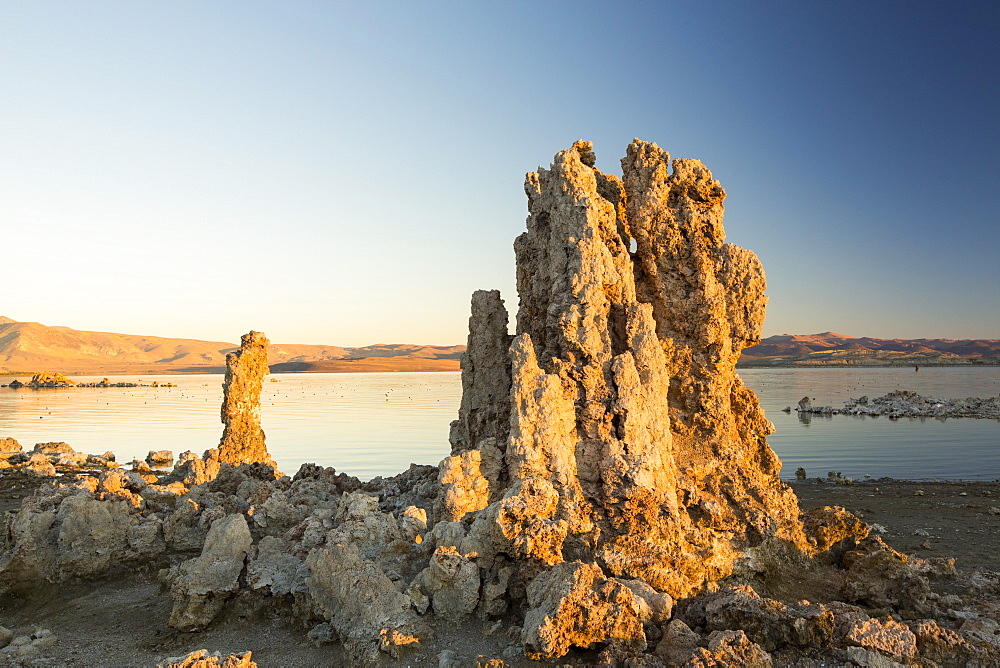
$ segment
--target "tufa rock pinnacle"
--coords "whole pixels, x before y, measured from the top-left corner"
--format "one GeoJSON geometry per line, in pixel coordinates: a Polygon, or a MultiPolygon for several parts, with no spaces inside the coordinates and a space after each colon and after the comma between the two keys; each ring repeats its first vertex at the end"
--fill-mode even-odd
{"type": "MultiPolygon", "coordinates": [[[[506,313],[497,292],[477,292],[473,297],[468,348],[463,364],[463,404],[452,430],[453,455],[442,463],[438,519],[472,521],[462,548],[493,559],[495,573],[511,561],[522,561],[521,576],[552,579],[547,569],[565,562],[597,564],[609,575],[624,580],[640,579],[673,597],[686,597],[735,572],[741,559],[761,547],[779,545],[798,553],[808,549],[793,492],[778,479],[780,463],[764,439],[772,430],[755,397],[734,371],[741,349],[758,342],[766,304],[764,272],[754,253],[723,242],[723,189],[698,160],[673,160],[654,144],[635,140],[628,146],[621,179],[595,170],[592,144],[582,141],[557,154],[550,168],[527,174],[528,228],[515,242],[519,304],[515,337],[506,335],[506,313]]],[[[525,643],[545,656],[554,655],[538,643],[539,629],[525,627],[525,643]]],[[[530,609],[545,610],[553,601],[529,601],[530,609]]],[[[620,619],[607,622],[620,628],[635,627],[620,619]]],[[[573,589],[575,600],[592,596],[573,589]]]]}
{"type": "Polygon", "coordinates": [[[227,355],[227,370],[223,385],[224,395],[221,414],[224,430],[219,446],[206,457],[235,466],[242,464],[262,463],[277,467],[266,449],[264,433],[260,425],[260,397],[264,375],[268,374],[267,357],[268,340],[262,332],[251,331],[243,336],[238,350],[227,355]]]}

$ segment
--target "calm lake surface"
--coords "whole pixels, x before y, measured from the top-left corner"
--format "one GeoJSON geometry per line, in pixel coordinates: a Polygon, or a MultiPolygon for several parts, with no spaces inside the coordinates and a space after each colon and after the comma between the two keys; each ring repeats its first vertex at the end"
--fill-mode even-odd
{"type": "MultiPolygon", "coordinates": [[[[899,388],[941,398],[1000,395],[1000,367],[923,368],[917,373],[913,368],[827,369],[742,369],[739,374],[756,393],[776,430],[768,441],[784,463],[782,477],[791,477],[800,465],[813,477],[835,470],[849,476],[994,480],[1000,478],[1000,422],[992,420],[892,419],[813,415],[807,420],[780,411],[808,395],[819,405],[841,406],[846,399],[863,395],[874,397],[899,388]]],[[[435,464],[449,454],[448,427],[457,414],[461,391],[458,372],[442,373],[282,374],[267,377],[262,397],[262,420],[270,453],[285,473],[294,473],[302,462],[315,462],[364,479],[401,473],[410,463],[435,464]]],[[[37,442],[64,441],[86,453],[115,452],[120,462],[144,458],[148,450],[202,451],[217,444],[222,430],[220,416],[222,375],[145,376],[143,382],[174,382],[175,388],[89,388],[36,390],[0,388],[0,437],[14,437],[28,450],[37,442]]],[[[76,377],[79,382],[100,378],[76,377]]]]}

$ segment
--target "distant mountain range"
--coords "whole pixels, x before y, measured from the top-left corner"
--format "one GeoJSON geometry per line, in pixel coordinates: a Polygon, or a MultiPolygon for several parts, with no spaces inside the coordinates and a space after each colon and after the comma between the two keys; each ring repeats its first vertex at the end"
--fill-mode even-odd
{"type": "MultiPolygon", "coordinates": [[[[226,354],[236,349],[236,343],[84,331],[0,317],[0,373],[25,375],[40,371],[83,375],[224,372],[226,354]]],[[[916,340],[861,338],[829,332],[812,335],[781,335],[769,337],[743,352],[740,367],[876,366],[1000,364],[1000,340],[920,339],[916,340]]],[[[271,372],[342,372],[457,371],[465,345],[439,346],[408,344],[378,344],[362,347],[297,344],[271,344],[269,351],[271,372]]]]}
{"type": "MultiPolygon", "coordinates": [[[[224,371],[226,354],[236,349],[236,343],[84,331],[32,322],[20,322],[0,316],[0,372],[29,374],[40,370],[83,375],[213,372],[224,371]]],[[[269,358],[272,372],[322,371],[327,372],[371,371],[457,371],[464,346],[429,346],[409,344],[379,344],[357,348],[323,345],[291,344],[271,344],[269,358]]]]}
{"type": "Polygon", "coordinates": [[[739,365],[745,367],[781,366],[786,367],[836,366],[911,366],[1000,364],[1000,340],[978,339],[881,339],[866,337],[855,337],[829,332],[811,335],[778,335],[765,338],[756,346],[744,350],[739,365]]]}

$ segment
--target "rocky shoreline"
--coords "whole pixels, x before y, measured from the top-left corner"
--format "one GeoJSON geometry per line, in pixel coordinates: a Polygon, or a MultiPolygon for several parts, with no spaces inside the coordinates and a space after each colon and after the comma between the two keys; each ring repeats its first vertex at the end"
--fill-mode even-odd
{"type": "MultiPolygon", "coordinates": [[[[515,241],[520,302],[515,335],[507,333],[508,314],[498,291],[474,293],[458,418],[450,427],[451,454],[437,466],[414,465],[399,475],[366,482],[308,463],[291,476],[276,471],[266,448],[258,410],[268,340],[252,331],[227,358],[220,443],[202,454],[182,453],[169,471],[155,472],[145,462],[73,471],[98,460],[44,443],[0,478],[9,504],[0,541],[0,620],[16,628],[0,631],[0,660],[15,665],[271,665],[606,666],[617,668],[676,666],[987,666],[1000,664],[1000,576],[990,568],[962,571],[951,554],[900,552],[884,540],[904,522],[877,518],[882,498],[901,504],[903,496],[841,481],[790,486],[779,478],[781,464],[765,442],[772,427],[734,369],[741,350],[759,341],[765,306],[763,269],[753,253],[724,242],[721,186],[698,160],[672,160],[654,144],[635,140],[629,145],[620,178],[597,171],[591,144],[581,141],[556,156],[550,168],[527,174],[528,230],[515,241]],[[808,491],[866,490],[848,504],[802,503],[808,491]]],[[[925,541],[944,540],[944,525],[920,527],[925,541]]],[[[8,439],[8,462],[26,453],[8,439]]],[[[935,492],[906,497],[928,507],[935,492]]]]}
{"type": "Polygon", "coordinates": [[[156,381],[146,384],[136,381],[135,382],[123,381],[113,382],[106,378],[96,382],[82,383],[73,380],[60,373],[53,373],[42,372],[34,374],[28,382],[23,383],[15,378],[8,384],[0,384],[0,387],[8,387],[12,389],[28,388],[32,389],[55,388],[106,388],[110,387],[121,388],[148,387],[177,387],[172,383],[160,383],[156,381]]]}
{"type": "MultiPolygon", "coordinates": [[[[796,412],[806,414],[867,416],[873,417],[886,416],[892,419],[907,417],[931,417],[940,419],[957,418],[989,419],[1000,420],[1000,396],[987,398],[972,397],[961,399],[942,399],[922,396],[913,391],[897,390],[871,400],[866,396],[848,400],[843,408],[835,408],[831,406],[814,406],[811,398],[805,397],[798,402],[796,412]]],[[[784,412],[792,411],[789,406],[784,412]]]]}
{"type": "MultiPolygon", "coordinates": [[[[170,597],[162,595],[155,564],[83,584],[49,585],[43,580],[22,595],[0,597],[0,626],[9,627],[21,643],[3,657],[12,665],[96,665],[113,658],[116,665],[172,665],[182,664],[177,658],[205,647],[224,656],[251,653],[258,665],[307,666],[349,661],[339,646],[308,639],[308,631],[288,610],[248,606],[243,594],[207,628],[192,633],[178,631],[165,624],[171,609],[170,597]],[[103,629],[95,637],[93,624],[103,629]]],[[[940,625],[958,635],[969,634],[997,643],[996,606],[983,607],[1000,593],[1000,574],[995,569],[1000,537],[1000,482],[915,481],[884,479],[854,484],[827,482],[791,483],[804,512],[839,505],[857,515],[903,554],[955,558],[955,575],[927,575],[930,600],[942,607],[940,625]]],[[[400,665],[437,665],[442,657],[456,666],[487,665],[479,656],[502,660],[506,666],[598,665],[598,652],[576,650],[556,663],[530,661],[506,651],[514,644],[504,629],[472,619],[438,632],[400,665]]],[[[39,494],[54,481],[6,469],[0,471],[0,510],[17,512],[24,498],[39,494]]],[[[823,604],[831,589],[796,574],[798,593],[823,604]]],[[[772,662],[776,665],[832,665],[830,657],[772,662]]],[[[782,595],[775,599],[793,604],[795,595],[782,595]]],[[[61,476],[76,475],[72,468],[61,468],[61,476]]],[[[844,659],[842,665],[868,665],[844,659]]],[[[92,469],[82,475],[101,475],[92,469]]]]}
{"type": "Polygon", "coordinates": [[[971,357],[947,354],[908,355],[887,353],[857,355],[849,353],[813,353],[808,355],[777,357],[757,357],[741,360],[737,368],[881,368],[920,367],[940,368],[945,367],[987,367],[1000,366],[1000,357],[992,356],[971,357]]]}

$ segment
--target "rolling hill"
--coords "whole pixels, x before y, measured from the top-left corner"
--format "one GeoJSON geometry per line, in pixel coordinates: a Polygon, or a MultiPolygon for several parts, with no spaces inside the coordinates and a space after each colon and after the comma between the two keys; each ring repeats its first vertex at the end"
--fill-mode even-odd
{"type": "MultiPolygon", "coordinates": [[[[226,354],[236,349],[236,343],[75,330],[67,327],[48,326],[35,322],[21,322],[0,316],[0,372],[27,374],[42,370],[91,375],[104,374],[214,372],[224,371],[226,354]]],[[[438,346],[407,344],[379,344],[357,348],[323,345],[295,344],[271,344],[269,351],[269,360],[273,372],[325,371],[329,372],[372,371],[457,371],[464,346],[438,346]]]]}
{"type": "Polygon", "coordinates": [[[1000,340],[978,339],[882,339],[867,337],[856,337],[830,332],[810,335],[778,335],[765,338],[756,346],[744,350],[740,360],[740,366],[894,366],[1000,364],[1000,340]]]}
{"type": "MultiPolygon", "coordinates": [[[[236,349],[236,343],[76,330],[0,317],[0,373],[27,375],[37,371],[90,375],[224,372],[226,354],[236,349]]],[[[740,367],[881,366],[1000,364],[1000,340],[924,339],[881,339],[826,332],[818,334],[770,336],[742,353],[740,367]]],[[[439,346],[408,344],[377,344],[363,347],[299,344],[271,344],[268,356],[272,372],[338,372],[457,371],[465,345],[439,346]]]]}

